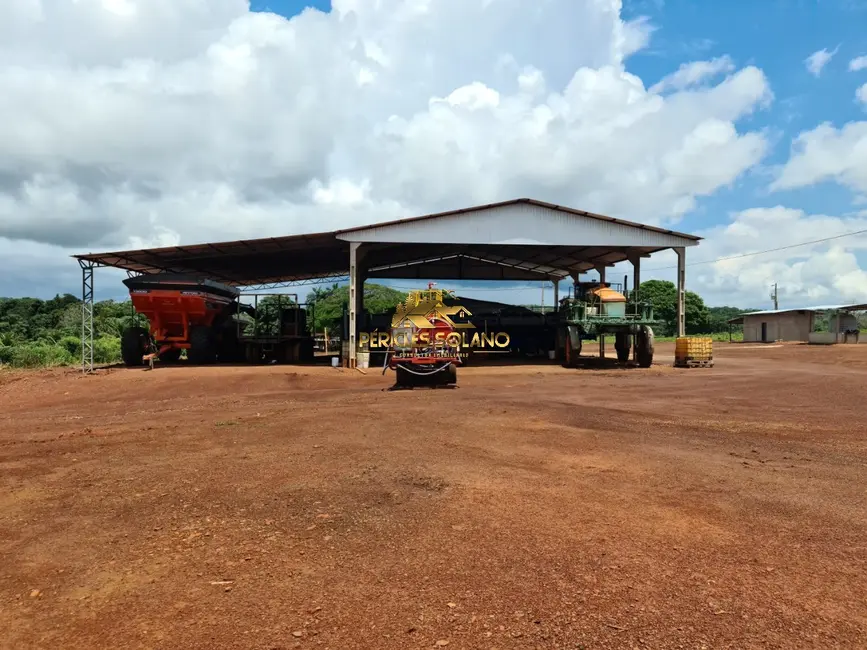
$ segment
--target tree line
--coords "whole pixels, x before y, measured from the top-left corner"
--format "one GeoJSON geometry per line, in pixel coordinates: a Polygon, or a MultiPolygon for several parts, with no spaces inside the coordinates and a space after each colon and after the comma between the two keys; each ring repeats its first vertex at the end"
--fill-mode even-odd
{"type": "MultiPolygon", "coordinates": [[[[81,361],[81,299],[66,293],[49,300],[30,298],[0,298],[0,365],[24,367],[71,365],[81,361]]],[[[94,361],[101,364],[118,362],[120,358],[120,335],[124,329],[134,323],[143,324],[140,316],[135,316],[130,301],[107,300],[94,303],[94,361]]],[[[313,332],[321,334],[327,329],[330,335],[342,335],[343,313],[347,309],[349,296],[347,285],[314,288],[308,296],[308,325],[313,332]]],[[[701,297],[693,292],[686,292],[687,334],[710,334],[728,331],[728,320],[746,311],[733,307],[707,307],[701,297]]],[[[640,284],[640,298],[652,300],[656,317],[663,322],[658,335],[671,336],[676,330],[676,286],[670,282],[650,280],[640,284]]],[[[369,283],[364,286],[364,302],[366,310],[377,314],[389,312],[406,299],[406,293],[379,284],[369,283]]]]}

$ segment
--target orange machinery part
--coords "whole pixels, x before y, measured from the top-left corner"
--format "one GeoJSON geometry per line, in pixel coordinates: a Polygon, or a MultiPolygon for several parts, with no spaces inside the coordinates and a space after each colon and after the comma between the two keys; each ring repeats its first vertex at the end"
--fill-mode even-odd
{"type": "Polygon", "coordinates": [[[191,326],[200,325],[210,326],[217,315],[225,309],[226,303],[213,300],[212,296],[175,290],[151,290],[147,292],[131,292],[131,300],[136,311],[148,318],[152,335],[161,346],[171,342],[173,348],[189,348],[189,331],[191,326]]]}

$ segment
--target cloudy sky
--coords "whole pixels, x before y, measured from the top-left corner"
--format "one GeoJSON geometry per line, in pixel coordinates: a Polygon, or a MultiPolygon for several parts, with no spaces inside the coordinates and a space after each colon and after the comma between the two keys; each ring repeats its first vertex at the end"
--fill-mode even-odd
{"type": "MultiPolygon", "coordinates": [[[[5,0],[0,3],[0,295],[49,297],[58,292],[79,292],[80,277],[70,253],[310,232],[525,196],[704,235],[706,241],[690,252],[689,286],[712,304],[766,307],[770,285],[778,282],[783,305],[867,300],[867,233],[801,246],[797,244],[867,229],[867,29],[867,2],[858,0],[780,0],[701,3],[685,0],[337,0],[320,2],[215,0],[5,0]],[[700,263],[780,247],[776,253],[700,263]]],[[[97,275],[99,297],[122,294],[116,276],[97,275]]],[[[657,277],[672,278],[671,256],[645,262],[657,277]]],[[[537,299],[540,286],[523,283],[517,300],[537,299]]],[[[478,298],[506,296],[463,287],[478,298]]]]}

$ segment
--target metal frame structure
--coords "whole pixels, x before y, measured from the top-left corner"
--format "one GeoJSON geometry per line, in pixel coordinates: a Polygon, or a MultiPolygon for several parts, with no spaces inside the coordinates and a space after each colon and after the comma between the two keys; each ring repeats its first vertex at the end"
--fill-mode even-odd
{"type": "MultiPolygon", "coordinates": [[[[349,276],[345,274],[336,274],[336,275],[297,281],[278,282],[247,286],[242,289],[242,296],[247,295],[253,295],[253,293],[263,291],[268,291],[276,289],[323,284],[329,284],[345,282],[349,281],[349,276]]],[[[281,295],[279,294],[267,294],[270,295],[281,295]]]]}
{"type": "Polygon", "coordinates": [[[92,317],[93,267],[102,266],[121,268],[132,274],[181,273],[254,291],[306,285],[349,281],[349,366],[355,366],[358,324],[363,302],[363,283],[370,278],[461,280],[553,281],[556,302],[559,298],[559,281],[596,270],[604,283],[606,268],[627,260],[633,264],[634,287],[640,286],[640,259],[662,250],[674,249],[678,256],[677,293],[677,327],[679,336],[685,332],[685,247],[698,244],[700,237],[529,199],[514,200],[331,232],[138,250],[77,255],[87,282],[91,312],[83,311],[83,334],[90,333],[89,358],[83,353],[82,363],[85,370],[92,370],[92,317]]]}
{"type": "Polygon", "coordinates": [[[81,339],[82,361],[82,370],[87,373],[92,372],[94,367],[94,269],[102,265],[90,261],[78,260],[82,271],[82,330],[81,339]]]}

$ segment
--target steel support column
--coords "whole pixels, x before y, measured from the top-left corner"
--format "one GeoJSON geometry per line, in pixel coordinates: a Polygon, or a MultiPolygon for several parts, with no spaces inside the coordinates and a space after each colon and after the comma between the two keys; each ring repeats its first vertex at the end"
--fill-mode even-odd
{"type": "Polygon", "coordinates": [[[82,270],[82,323],[81,338],[82,360],[82,372],[87,373],[92,372],[94,368],[94,325],[93,320],[94,316],[93,271],[96,265],[90,261],[78,260],[82,270]]]}
{"type": "MultiPolygon", "coordinates": [[[[641,313],[638,306],[640,299],[641,269],[641,256],[637,255],[629,259],[633,267],[633,299],[637,314],[641,313]]],[[[632,356],[633,360],[637,360],[638,356],[638,336],[630,336],[631,340],[632,356]]]]}
{"type": "Polygon", "coordinates": [[[363,292],[365,271],[362,266],[363,255],[362,244],[352,242],[350,246],[349,302],[349,368],[357,367],[357,356],[358,316],[363,307],[363,292]]]}
{"type": "Polygon", "coordinates": [[[685,251],[685,247],[676,247],[675,250],[678,259],[677,268],[677,308],[676,312],[677,328],[677,336],[681,337],[685,336],[685,260],[686,255],[685,251]]]}
{"type": "MultiPolygon", "coordinates": [[[[605,334],[600,332],[599,337],[599,355],[601,359],[605,359],[605,334]]],[[[606,265],[600,265],[595,268],[599,274],[600,280],[600,285],[604,286],[606,282],[606,265]]],[[[601,301],[599,308],[601,313],[602,306],[601,301]]]]}
{"type": "Polygon", "coordinates": [[[560,279],[556,278],[552,280],[554,287],[554,312],[558,311],[559,307],[559,285],[560,279]]]}

